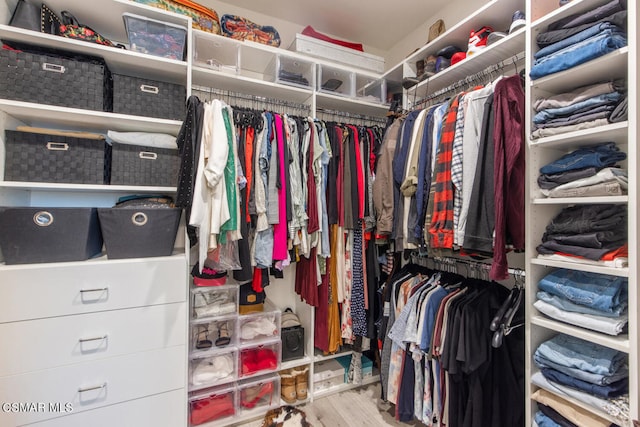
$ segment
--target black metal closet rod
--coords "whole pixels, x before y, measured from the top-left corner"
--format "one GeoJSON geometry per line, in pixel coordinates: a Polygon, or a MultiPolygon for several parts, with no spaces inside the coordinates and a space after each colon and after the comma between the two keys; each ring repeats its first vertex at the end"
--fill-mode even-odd
{"type": "Polygon", "coordinates": [[[227,90],[202,86],[193,85],[191,91],[198,92],[212,96],[214,95],[224,97],[261,103],[270,105],[288,107],[294,109],[310,112],[311,108],[309,105],[286,100],[266,97],[227,90]]]}
{"type": "Polygon", "coordinates": [[[326,114],[331,116],[351,118],[354,119],[367,121],[371,122],[382,123],[382,124],[386,123],[386,117],[378,117],[365,115],[337,110],[334,110],[322,108],[319,108],[316,110],[317,114],[326,114]]]}
{"type": "MultiPolygon", "coordinates": [[[[470,261],[465,259],[448,257],[427,257],[417,254],[413,254],[417,257],[412,257],[412,261],[415,262],[415,258],[420,259],[431,260],[435,263],[438,263],[455,267],[457,268],[457,264],[462,264],[467,266],[472,269],[485,270],[490,271],[491,265],[482,262],[474,261],[470,261]]],[[[524,278],[526,274],[524,270],[519,268],[508,268],[508,273],[513,276],[516,277],[524,278]]]]}

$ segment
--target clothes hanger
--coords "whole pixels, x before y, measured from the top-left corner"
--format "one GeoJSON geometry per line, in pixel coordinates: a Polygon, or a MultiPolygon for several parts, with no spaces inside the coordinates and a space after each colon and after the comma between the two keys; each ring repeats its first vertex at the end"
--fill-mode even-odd
{"type": "Polygon", "coordinates": [[[495,349],[501,346],[505,336],[509,335],[512,331],[518,327],[523,326],[524,323],[520,323],[516,325],[512,325],[513,320],[520,307],[524,293],[523,278],[521,272],[515,272],[515,284],[509,296],[505,301],[492,321],[490,328],[494,333],[492,340],[492,345],[495,349]],[[496,320],[500,314],[502,314],[497,323],[496,320]],[[506,307],[503,313],[502,311],[506,307]]]}

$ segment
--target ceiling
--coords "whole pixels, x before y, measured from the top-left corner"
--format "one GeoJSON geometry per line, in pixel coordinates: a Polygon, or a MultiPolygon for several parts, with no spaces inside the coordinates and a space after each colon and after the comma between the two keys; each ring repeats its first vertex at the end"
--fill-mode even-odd
{"type": "Polygon", "coordinates": [[[219,0],[225,3],[271,16],[303,26],[310,25],[317,31],[343,39],[364,44],[386,52],[416,28],[428,22],[435,21],[434,13],[447,5],[447,0],[317,0],[302,2],[298,0],[219,0]]]}

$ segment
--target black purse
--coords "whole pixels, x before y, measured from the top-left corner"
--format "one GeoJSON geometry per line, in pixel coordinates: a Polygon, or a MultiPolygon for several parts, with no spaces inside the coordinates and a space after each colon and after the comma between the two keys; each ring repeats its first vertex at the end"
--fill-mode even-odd
{"type": "Polygon", "coordinates": [[[10,20],[9,25],[34,31],[57,35],[61,24],[60,18],[50,9],[43,3],[40,5],[30,3],[25,0],[19,0],[10,20]]]}

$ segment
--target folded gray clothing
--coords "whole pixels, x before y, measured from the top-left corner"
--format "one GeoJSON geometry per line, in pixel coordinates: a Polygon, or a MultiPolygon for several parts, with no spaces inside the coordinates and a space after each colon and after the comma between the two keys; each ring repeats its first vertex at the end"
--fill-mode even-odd
{"type": "Polygon", "coordinates": [[[605,4],[588,11],[573,14],[549,24],[548,29],[553,30],[573,28],[585,24],[593,24],[598,21],[617,12],[622,11],[627,9],[627,0],[611,0],[605,4]]]}
{"type": "Polygon", "coordinates": [[[541,189],[541,191],[545,196],[550,192],[582,188],[599,184],[607,184],[615,182],[619,183],[624,189],[628,189],[628,170],[615,167],[607,167],[600,170],[594,175],[589,177],[578,179],[565,183],[550,190],[541,189]]]}
{"type": "Polygon", "coordinates": [[[168,134],[159,133],[137,132],[118,132],[109,130],[107,134],[107,142],[110,144],[114,142],[122,144],[142,146],[157,148],[178,149],[176,137],[168,134]]]}
{"type": "Polygon", "coordinates": [[[609,122],[614,123],[623,122],[628,120],[628,97],[626,94],[619,102],[618,104],[612,112],[609,117],[609,122]]]}
{"type": "Polygon", "coordinates": [[[624,81],[610,81],[608,82],[602,82],[577,88],[571,91],[544,98],[537,99],[534,103],[534,109],[538,112],[546,109],[566,107],[600,95],[603,95],[617,91],[620,92],[619,87],[624,86],[624,81]]]}
{"type": "Polygon", "coordinates": [[[572,125],[568,125],[560,127],[550,128],[543,128],[537,129],[531,133],[531,138],[534,139],[548,137],[575,131],[585,130],[602,126],[609,124],[609,120],[603,118],[590,121],[576,124],[572,125]]]}
{"type": "Polygon", "coordinates": [[[602,112],[584,114],[574,118],[569,118],[565,121],[555,121],[547,122],[539,124],[533,124],[533,130],[553,128],[558,128],[566,126],[575,125],[600,119],[608,119],[611,114],[611,111],[600,111],[602,112]]]}
{"type": "Polygon", "coordinates": [[[536,37],[536,41],[539,47],[542,48],[548,46],[572,36],[599,23],[609,22],[621,28],[626,30],[627,26],[627,10],[622,10],[604,17],[595,22],[583,24],[575,27],[563,29],[552,30],[541,33],[536,37]]]}
{"type": "Polygon", "coordinates": [[[587,167],[589,168],[578,169],[552,174],[541,174],[537,180],[539,188],[543,190],[550,190],[560,185],[580,179],[590,177],[596,175],[598,169],[594,167],[587,167]]]}
{"type": "Polygon", "coordinates": [[[550,191],[547,197],[552,198],[586,197],[606,197],[627,195],[628,191],[628,186],[623,186],[619,181],[608,181],[610,182],[605,182],[582,187],[568,188],[563,189],[558,187],[550,191]]]}

